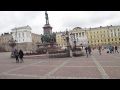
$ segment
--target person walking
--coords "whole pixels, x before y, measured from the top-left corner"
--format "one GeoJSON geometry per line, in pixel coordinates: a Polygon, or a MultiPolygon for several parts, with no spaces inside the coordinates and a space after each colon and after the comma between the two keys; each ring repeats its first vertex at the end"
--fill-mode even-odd
{"type": "Polygon", "coordinates": [[[15,49],[14,54],[14,55],[16,59],[16,63],[19,63],[19,57],[18,59],[19,53],[17,49],[15,49]]]}
{"type": "Polygon", "coordinates": [[[85,49],[87,57],[88,57],[88,47],[85,47],[85,49]]]}
{"type": "Polygon", "coordinates": [[[89,45],[88,48],[89,55],[91,55],[91,47],[89,45]]]}
{"type": "Polygon", "coordinates": [[[110,53],[112,53],[112,46],[110,44],[109,49],[110,53]]]}
{"type": "Polygon", "coordinates": [[[98,47],[99,53],[101,56],[101,48],[102,50],[101,46],[98,47]]]}
{"type": "Polygon", "coordinates": [[[24,54],[22,50],[20,50],[19,53],[19,57],[21,62],[24,62],[23,59],[24,54]]]}
{"type": "Polygon", "coordinates": [[[118,52],[118,48],[119,47],[115,46],[115,54],[117,50],[117,53],[120,53],[118,52]]]}
{"type": "Polygon", "coordinates": [[[112,46],[112,53],[114,53],[114,46],[112,46]]]}

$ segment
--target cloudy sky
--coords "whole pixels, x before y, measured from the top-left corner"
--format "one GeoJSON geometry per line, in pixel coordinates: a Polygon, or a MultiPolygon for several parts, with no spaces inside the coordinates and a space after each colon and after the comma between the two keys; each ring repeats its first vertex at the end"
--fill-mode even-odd
{"type": "MultiPolygon", "coordinates": [[[[67,29],[72,29],[76,27],[86,28],[95,27],[111,25],[120,25],[120,11],[48,11],[49,20],[50,24],[53,28],[53,32],[63,31],[67,29]]],[[[42,28],[45,24],[45,11],[0,11],[0,34],[1,34],[5,32],[11,32],[11,28],[12,29],[16,27],[20,27],[29,25],[32,29],[32,32],[35,33],[39,34],[43,34],[43,28],[42,28]]]]}

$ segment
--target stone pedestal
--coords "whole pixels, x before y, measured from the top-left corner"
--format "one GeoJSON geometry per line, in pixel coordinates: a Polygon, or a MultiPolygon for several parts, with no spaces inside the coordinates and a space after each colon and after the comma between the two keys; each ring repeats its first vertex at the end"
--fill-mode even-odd
{"type": "Polygon", "coordinates": [[[45,24],[43,28],[44,34],[48,34],[51,35],[52,33],[52,26],[51,28],[50,24],[45,24]]]}

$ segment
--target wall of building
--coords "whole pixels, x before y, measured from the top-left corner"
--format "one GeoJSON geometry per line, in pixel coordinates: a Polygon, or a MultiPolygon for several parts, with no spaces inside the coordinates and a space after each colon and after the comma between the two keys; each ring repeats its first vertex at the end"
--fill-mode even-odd
{"type": "Polygon", "coordinates": [[[32,42],[32,37],[31,32],[32,28],[31,30],[30,26],[23,26],[25,27],[20,27],[12,29],[12,35],[15,40],[17,40],[17,43],[32,42]]]}
{"type": "Polygon", "coordinates": [[[36,34],[31,32],[31,28],[28,26],[24,26],[26,27],[21,27],[12,29],[13,32],[9,34],[10,33],[4,34],[3,33],[0,37],[0,47],[6,50],[7,51],[12,51],[12,49],[9,45],[9,42],[7,42],[13,38],[14,40],[18,40],[18,42],[16,42],[16,44],[15,48],[20,50],[21,49],[24,51],[29,51],[38,49],[37,48],[37,44],[35,43],[40,42],[41,42],[41,38],[39,34],[36,34]],[[16,32],[17,29],[17,34],[16,32]]]}

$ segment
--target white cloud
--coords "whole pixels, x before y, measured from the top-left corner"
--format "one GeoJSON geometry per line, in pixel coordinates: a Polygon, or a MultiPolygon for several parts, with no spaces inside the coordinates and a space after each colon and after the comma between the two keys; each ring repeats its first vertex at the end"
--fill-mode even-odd
{"type": "MultiPolygon", "coordinates": [[[[48,11],[49,21],[50,23],[53,28],[53,32],[63,31],[67,29],[72,29],[76,27],[80,27],[84,28],[104,26],[111,25],[120,25],[120,11],[48,11]]],[[[32,32],[34,33],[41,34],[43,33],[43,28],[42,28],[45,24],[45,12],[43,11],[0,11],[0,34],[6,32],[11,32],[11,28],[12,29],[15,27],[19,27],[28,25],[32,28],[32,32]]]]}

